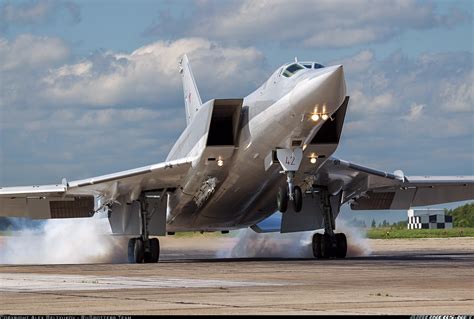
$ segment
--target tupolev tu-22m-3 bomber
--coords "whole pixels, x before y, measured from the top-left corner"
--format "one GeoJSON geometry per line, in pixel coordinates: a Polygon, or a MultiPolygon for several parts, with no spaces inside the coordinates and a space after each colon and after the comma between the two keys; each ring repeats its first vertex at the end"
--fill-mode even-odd
{"type": "Polygon", "coordinates": [[[292,62],[281,66],[261,86],[244,98],[215,99],[202,103],[187,56],[180,59],[179,69],[183,82],[187,126],[172,148],[164,162],[134,169],[86,179],[70,181],[63,179],[61,184],[20,187],[0,187],[0,216],[30,217],[36,219],[90,217],[99,211],[107,210],[112,233],[130,236],[127,255],[131,263],[158,262],[160,251],[158,236],[189,231],[227,231],[251,227],[257,233],[267,231],[258,224],[278,211],[283,213],[278,231],[282,233],[309,231],[324,229],[324,233],[315,233],[312,238],[312,249],[315,258],[345,258],[347,250],[347,241],[344,233],[335,233],[337,217],[343,204],[349,203],[352,210],[378,210],[399,209],[474,199],[474,176],[405,176],[401,170],[389,173],[332,157],[339,143],[349,101],[342,65],[326,67],[316,62],[292,62]]]}

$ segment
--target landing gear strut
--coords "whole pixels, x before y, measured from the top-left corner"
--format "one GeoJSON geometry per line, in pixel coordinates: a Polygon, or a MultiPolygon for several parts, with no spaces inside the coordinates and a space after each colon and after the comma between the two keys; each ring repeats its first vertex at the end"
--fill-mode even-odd
{"type": "Polygon", "coordinates": [[[340,201],[340,195],[332,199],[337,201],[332,204],[331,201],[332,197],[325,188],[320,191],[323,206],[324,234],[317,233],[313,235],[312,242],[313,256],[318,259],[337,258],[345,258],[347,253],[347,240],[344,233],[334,233],[335,225],[335,220],[333,210],[333,206],[338,205],[336,209],[339,209],[340,201]]]}
{"type": "Polygon", "coordinates": [[[302,159],[302,150],[299,147],[293,150],[285,149],[277,149],[277,158],[283,168],[282,172],[286,174],[287,178],[287,187],[280,187],[277,196],[277,202],[278,210],[283,213],[287,211],[288,205],[288,201],[292,201],[295,212],[300,212],[302,208],[302,192],[300,187],[294,185],[294,178],[295,174],[299,167],[302,159]]]}
{"type": "Polygon", "coordinates": [[[139,197],[140,207],[141,231],[141,236],[136,238],[131,238],[128,243],[128,261],[131,263],[154,263],[158,262],[159,258],[160,248],[159,240],[156,238],[149,238],[148,226],[151,218],[148,208],[148,204],[144,195],[139,197]]]}

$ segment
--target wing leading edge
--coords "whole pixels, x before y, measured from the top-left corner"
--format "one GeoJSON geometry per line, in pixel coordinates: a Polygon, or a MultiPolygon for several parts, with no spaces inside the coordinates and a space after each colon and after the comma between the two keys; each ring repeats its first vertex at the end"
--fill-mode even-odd
{"type": "Polygon", "coordinates": [[[344,192],[342,202],[351,201],[351,209],[356,210],[408,209],[411,207],[431,205],[474,199],[474,176],[404,176],[401,171],[389,173],[338,159],[331,158],[323,165],[318,173],[329,185],[334,183],[340,186],[344,192]]]}

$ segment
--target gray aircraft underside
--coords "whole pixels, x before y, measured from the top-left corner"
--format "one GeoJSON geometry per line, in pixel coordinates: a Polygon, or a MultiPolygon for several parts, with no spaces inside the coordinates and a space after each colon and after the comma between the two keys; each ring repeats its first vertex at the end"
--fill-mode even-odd
{"type": "Polygon", "coordinates": [[[92,216],[96,211],[106,208],[109,213],[109,218],[114,234],[138,235],[143,227],[140,202],[146,201],[148,209],[152,211],[149,230],[151,236],[180,231],[220,231],[251,227],[256,231],[261,231],[256,224],[277,211],[276,193],[289,182],[287,173],[295,171],[290,183],[301,188],[303,195],[301,212],[296,212],[291,204],[283,215],[280,232],[308,231],[323,228],[321,188],[329,192],[336,217],[342,204],[350,202],[351,208],[365,210],[399,209],[474,199],[474,176],[404,176],[403,171],[387,173],[331,157],[339,143],[349,100],[347,95],[342,65],[324,67],[316,63],[289,63],[278,68],[262,86],[243,99],[214,99],[202,104],[186,55],[179,66],[183,81],[187,126],[171,150],[165,162],[102,176],[52,185],[0,188],[0,216],[40,218],[71,218],[92,216]],[[285,168],[285,160],[289,166],[298,164],[295,169],[285,168]]]}

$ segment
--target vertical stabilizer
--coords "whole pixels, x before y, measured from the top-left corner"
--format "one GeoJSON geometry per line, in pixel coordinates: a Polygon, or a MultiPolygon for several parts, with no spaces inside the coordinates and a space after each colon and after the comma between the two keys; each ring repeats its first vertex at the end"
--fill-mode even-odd
{"type": "Polygon", "coordinates": [[[186,114],[186,121],[188,125],[191,122],[195,114],[201,105],[202,103],[192,72],[187,55],[184,55],[181,60],[180,65],[180,72],[182,76],[184,95],[186,114]]]}

